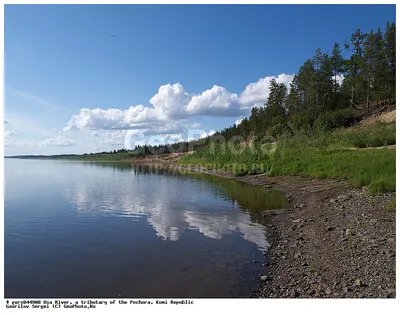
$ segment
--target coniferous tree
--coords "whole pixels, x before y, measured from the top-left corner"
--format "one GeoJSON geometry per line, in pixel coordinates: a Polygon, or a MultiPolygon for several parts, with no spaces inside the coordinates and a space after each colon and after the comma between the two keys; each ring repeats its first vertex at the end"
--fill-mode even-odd
{"type": "Polygon", "coordinates": [[[387,80],[386,76],[387,70],[385,54],[384,46],[385,46],[383,35],[379,26],[375,34],[375,49],[374,64],[373,83],[372,90],[374,94],[378,106],[378,99],[385,99],[385,93],[384,89],[387,84],[386,82],[387,80]]]}
{"type": "Polygon", "coordinates": [[[346,69],[348,73],[348,78],[351,85],[351,96],[350,103],[352,107],[356,108],[357,102],[358,104],[357,97],[357,93],[361,86],[362,82],[360,72],[362,66],[363,58],[363,47],[365,36],[360,29],[356,29],[351,36],[351,43],[346,43],[345,48],[349,50],[353,53],[350,58],[350,59],[346,61],[346,69]]]}
{"type": "Polygon", "coordinates": [[[377,53],[376,40],[376,36],[373,30],[366,35],[364,46],[364,50],[361,74],[367,85],[367,93],[366,98],[367,108],[367,112],[369,112],[370,106],[371,89],[373,82],[373,75],[375,72],[377,59],[376,58],[377,53]]]}
{"type": "Polygon", "coordinates": [[[288,114],[290,115],[294,115],[298,113],[301,109],[300,107],[301,103],[299,90],[298,85],[298,80],[296,74],[290,84],[290,88],[286,103],[286,105],[288,109],[288,114]]]}
{"type": "Polygon", "coordinates": [[[395,23],[390,23],[388,22],[386,26],[385,37],[385,52],[387,67],[387,79],[388,83],[387,85],[389,101],[389,105],[391,103],[392,99],[395,95],[396,77],[396,32],[395,23]]]}
{"type": "Polygon", "coordinates": [[[336,42],[334,45],[332,52],[331,60],[332,72],[334,80],[334,93],[333,104],[333,108],[338,108],[338,93],[339,87],[338,78],[344,71],[344,59],[342,55],[342,52],[340,48],[340,45],[336,42]]]}
{"type": "Polygon", "coordinates": [[[269,108],[269,112],[271,113],[273,117],[281,116],[286,118],[286,105],[287,91],[287,87],[282,83],[277,83],[275,79],[272,79],[270,83],[270,91],[267,104],[269,108]]]}
{"type": "Polygon", "coordinates": [[[331,61],[327,54],[322,52],[320,48],[318,48],[313,59],[314,67],[314,76],[316,99],[316,109],[319,114],[320,111],[325,112],[328,101],[331,96],[332,92],[332,70],[331,61]]]}

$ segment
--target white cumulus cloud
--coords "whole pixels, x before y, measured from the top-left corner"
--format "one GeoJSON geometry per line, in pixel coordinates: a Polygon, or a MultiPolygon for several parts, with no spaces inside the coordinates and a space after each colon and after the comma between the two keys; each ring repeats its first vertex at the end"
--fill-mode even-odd
{"type": "Polygon", "coordinates": [[[177,119],[185,117],[185,106],[189,103],[192,98],[192,95],[190,95],[186,92],[181,84],[177,83],[173,84],[162,85],[159,89],[158,93],[151,98],[149,102],[152,104],[155,111],[159,119],[177,119]]]}
{"type": "Polygon", "coordinates": [[[131,106],[128,110],[112,109],[113,108],[104,110],[99,108],[91,109],[84,108],[80,110],[79,114],[73,115],[64,130],[101,129],[128,129],[136,126],[137,127],[141,126],[142,122],[154,120],[156,119],[155,113],[149,108],[147,108],[142,105],[138,105],[136,106],[131,106]]]}
{"type": "Polygon", "coordinates": [[[240,106],[237,95],[233,93],[228,92],[225,88],[218,86],[214,85],[211,89],[205,91],[199,95],[194,95],[189,103],[186,107],[186,111],[189,115],[191,114],[213,116],[237,116],[240,111],[240,106]]]}
{"type": "Polygon", "coordinates": [[[91,130],[136,129],[148,135],[155,134],[180,134],[184,128],[182,124],[185,120],[194,117],[204,116],[225,117],[237,117],[247,115],[250,108],[264,104],[268,100],[270,82],[273,78],[289,87],[294,75],[286,74],[281,74],[276,77],[270,76],[260,79],[256,82],[247,85],[239,97],[236,93],[231,93],[223,87],[215,85],[211,88],[198,94],[189,94],[180,83],[162,85],[157,92],[149,101],[149,106],[140,105],[132,106],[125,110],[115,108],[105,109],[96,108],[94,109],[82,108],[79,113],[72,116],[64,130],[82,130],[87,129],[91,130]]]}
{"type": "Polygon", "coordinates": [[[114,131],[110,131],[106,132],[101,135],[97,136],[100,137],[99,143],[102,144],[106,144],[117,145],[121,146],[124,145],[125,137],[128,131],[126,130],[118,130],[114,131]]]}
{"type": "Polygon", "coordinates": [[[277,83],[284,83],[287,87],[289,91],[291,81],[293,80],[294,74],[281,74],[277,77],[273,76],[269,76],[262,78],[260,78],[257,82],[248,84],[245,89],[240,96],[240,103],[244,106],[259,106],[264,104],[267,102],[269,94],[270,83],[272,79],[275,79],[277,83]]]}
{"type": "Polygon", "coordinates": [[[73,146],[77,144],[76,140],[74,140],[62,137],[55,137],[57,138],[53,138],[47,139],[38,143],[39,146],[62,146],[60,147],[67,146],[73,146]]]}

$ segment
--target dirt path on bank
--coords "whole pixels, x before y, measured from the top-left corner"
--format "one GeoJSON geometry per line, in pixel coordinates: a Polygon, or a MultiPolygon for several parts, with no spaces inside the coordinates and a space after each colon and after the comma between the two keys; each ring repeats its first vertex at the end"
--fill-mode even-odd
{"type": "Polygon", "coordinates": [[[172,153],[160,154],[137,157],[130,159],[124,160],[124,162],[128,162],[132,163],[141,164],[164,163],[176,163],[180,158],[184,156],[191,155],[195,152],[193,151],[188,151],[190,152],[172,153]]]}

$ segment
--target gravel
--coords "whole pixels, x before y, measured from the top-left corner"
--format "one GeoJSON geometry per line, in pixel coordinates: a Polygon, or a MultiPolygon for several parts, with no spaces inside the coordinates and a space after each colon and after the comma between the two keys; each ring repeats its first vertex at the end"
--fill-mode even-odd
{"type": "Polygon", "coordinates": [[[275,187],[290,195],[290,212],[272,215],[265,211],[262,215],[267,216],[272,226],[267,229],[267,237],[271,246],[266,256],[265,270],[256,297],[265,298],[396,298],[396,288],[395,210],[385,210],[386,205],[395,197],[395,193],[387,193],[379,195],[370,195],[361,189],[354,188],[340,182],[336,185],[331,185],[331,181],[323,180],[319,181],[301,178],[274,177],[275,187]],[[319,185],[322,189],[315,189],[319,185]]]}

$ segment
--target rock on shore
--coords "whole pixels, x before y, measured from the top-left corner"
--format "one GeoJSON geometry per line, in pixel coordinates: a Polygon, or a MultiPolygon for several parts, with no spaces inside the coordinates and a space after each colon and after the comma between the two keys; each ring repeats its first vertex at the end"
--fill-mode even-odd
{"type": "Polygon", "coordinates": [[[260,281],[260,290],[255,294],[259,297],[287,298],[394,298],[396,285],[395,210],[387,210],[386,205],[395,197],[395,193],[372,196],[361,189],[353,188],[339,181],[317,180],[281,177],[275,178],[278,188],[286,192],[290,198],[291,211],[279,215],[264,213],[273,222],[268,235],[271,246],[266,256],[266,269],[260,281]]]}

